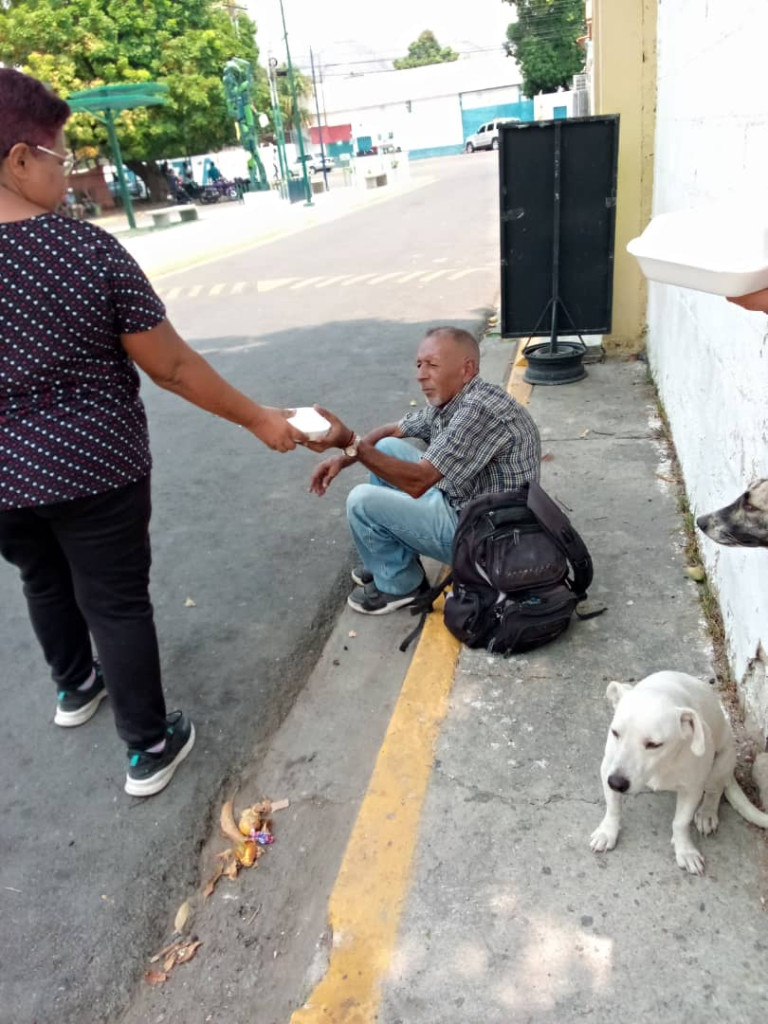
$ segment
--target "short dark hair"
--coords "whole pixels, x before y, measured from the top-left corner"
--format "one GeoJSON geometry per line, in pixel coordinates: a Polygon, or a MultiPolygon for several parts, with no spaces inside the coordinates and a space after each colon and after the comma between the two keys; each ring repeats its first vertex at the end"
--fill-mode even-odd
{"type": "Polygon", "coordinates": [[[52,146],[57,134],[70,116],[70,109],[67,103],[52,92],[41,82],[30,76],[10,68],[0,68],[0,161],[5,159],[15,144],[22,142],[32,145],[52,146]]]}
{"type": "Polygon", "coordinates": [[[437,326],[428,329],[425,333],[425,338],[440,335],[445,335],[451,338],[455,344],[462,348],[474,359],[475,363],[479,366],[480,358],[480,352],[479,345],[475,337],[469,332],[463,329],[452,326],[437,326]]]}

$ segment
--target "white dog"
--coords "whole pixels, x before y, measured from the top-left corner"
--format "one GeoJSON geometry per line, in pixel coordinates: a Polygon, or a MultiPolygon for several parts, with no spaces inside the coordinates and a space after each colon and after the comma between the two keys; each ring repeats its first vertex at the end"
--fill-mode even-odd
{"type": "Polygon", "coordinates": [[[644,789],[676,791],[677,801],[671,836],[677,864],[693,874],[702,874],[705,861],[689,835],[691,821],[704,836],[717,830],[719,804],[724,792],[732,808],[752,823],[768,829],[768,815],[755,808],[738,785],[733,774],[736,761],[735,746],[731,730],[715,693],[710,686],[686,674],[666,671],[651,675],[634,686],[617,682],[610,682],[605,694],[616,709],[608,734],[601,772],[607,813],[591,837],[591,849],[597,853],[614,849],[620,828],[621,794],[637,792],[644,789]]]}

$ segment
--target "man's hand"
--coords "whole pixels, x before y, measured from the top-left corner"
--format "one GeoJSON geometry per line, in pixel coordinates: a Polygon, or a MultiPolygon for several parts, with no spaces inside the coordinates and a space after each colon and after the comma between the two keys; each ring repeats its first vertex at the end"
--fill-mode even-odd
{"type": "Polygon", "coordinates": [[[266,406],[261,406],[257,415],[249,426],[250,431],[271,449],[280,452],[285,452],[295,449],[297,444],[308,445],[307,436],[286,421],[294,414],[296,410],[288,409],[278,409],[266,406]]]}
{"type": "Polygon", "coordinates": [[[352,442],[354,432],[332,413],[316,404],[314,409],[329,421],[332,425],[318,441],[306,441],[305,446],[311,450],[320,453],[332,448],[344,448],[352,442]]]}
{"type": "Polygon", "coordinates": [[[326,492],[331,483],[344,467],[347,461],[343,455],[338,455],[325,460],[318,465],[312,475],[308,491],[322,497],[326,492]]]}
{"type": "Polygon", "coordinates": [[[768,313],[768,288],[741,296],[733,297],[728,297],[728,301],[750,311],[768,313]]]}

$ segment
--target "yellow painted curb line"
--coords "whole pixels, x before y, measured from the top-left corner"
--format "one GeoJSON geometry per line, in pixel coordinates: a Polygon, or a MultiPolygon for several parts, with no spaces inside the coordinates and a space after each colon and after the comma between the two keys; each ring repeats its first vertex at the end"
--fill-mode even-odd
{"type": "MultiPolygon", "coordinates": [[[[431,775],[435,744],[445,715],[461,645],[443,625],[444,598],[440,599],[426,622],[399,697],[347,847],[329,903],[329,920],[334,936],[328,969],[301,1009],[294,1012],[290,1024],[374,1024],[381,996],[380,986],[390,964],[404,905],[408,894],[423,805],[431,775]]],[[[520,341],[506,388],[517,401],[527,405],[533,387],[522,380],[527,362],[524,355],[526,342],[520,341]]]]}
{"type": "Polygon", "coordinates": [[[528,362],[525,356],[525,351],[528,341],[520,341],[507,384],[507,393],[522,405],[528,405],[533,386],[524,381],[524,375],[528,362]]]}
{"type": "Polygon", "coordinates": [[[426,622],[385,737],[329,903],[329,917],[333,932],[333,947],[328,970],[303,1007],[292,1015],[290,1024],[343,1024],[371,1024],[375,1019],[380,996],[380,983],[388,968],[408,890],[422,809],[432,769],[434,748],[441,723],[447,711],[460,644],[443,626],[441,598],[426,622]]]}

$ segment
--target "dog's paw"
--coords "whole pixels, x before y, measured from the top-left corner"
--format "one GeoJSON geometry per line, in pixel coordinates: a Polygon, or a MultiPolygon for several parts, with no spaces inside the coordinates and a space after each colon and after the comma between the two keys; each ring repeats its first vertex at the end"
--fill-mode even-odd
{"type": "Polygon", "coordinates": [[[677,848],[676,846],[675,851],[676,861],[679,867],[687,871],[692,874],[699,875],[704,874],[705,866],[704,858],[698,850],[692,846],[677,848]]]}
{"type": "Polygon", "coordinates": [[[593,852],[600,853],[612,850],[616,845],[618,834],[618,828],[613,828],[602,823],[598,827],[592,834],[590,840],[590,846],[593,852]]]}
{"type": "Polygon", "coordinates": [[[694,816],[694,824],[701,835],[710,835],[717,831],[719,823],[719,819],[717,809],[702,806],[696,812],[694,816]]]}

